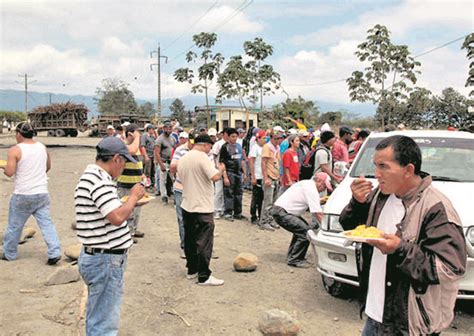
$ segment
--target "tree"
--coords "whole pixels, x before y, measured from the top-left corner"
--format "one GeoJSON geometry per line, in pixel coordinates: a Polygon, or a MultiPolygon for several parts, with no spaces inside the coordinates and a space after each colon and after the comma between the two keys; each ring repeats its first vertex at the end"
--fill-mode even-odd
{"type": "Polygon", "coordinates": [[[94,98],[98,107],[98,110],[101,115],[111,115],[132,114],[136,114],[138,110],[137,104],[134,98],[133,92],[128,89],[128,84],[118,79],[109,79],[111,78],[102,80],[102,88],[96,88],[96,98],[94,98]]]}
{"type": "Polygon", "coordinates": [[[433,104],[433,100],[432,93],[428,90],[424,88],[417,87],[410,93],[409,97],[404,105],[405,108],[403,110],[399,115],[399,122],[404,124],[410,128],[417,128],[427,126],[429,122],[427,118],[432,108],[433,104]]]}
{"type": "Polygon", "coordinates": [[[468,111],[469,101],[468,99],[452,88],[445,88],[440,96],[436,96],[433,100],[433,105],[428,117],[432,124],[429,126],[437,128],[452,126],[459,127],[465,124],[467,120],[470,116],[468,111]]]}
{"type": "MultiPolygon", "coordinates": [[[[467,36],[466,37],[463,43],[462,48],[467,50],[467,56],[468,60],[472,60],[471,61],[469,68],[468,78],[467,78],[465,86],[468,87],[474,86],[474,33],[472,33],[467,36]]],[[[472,90],[469,94],[470,97],[474,96],[474,90],[472,90]]]]}
{"type": "Polygon", "coordinates": [[[0,110],[0,124],[4,121],[6,121],[10,123],[16,123],[27,120],[27,116],[28,115],[23,112],[19,111],[8,111],[0,110]]]}
{"type": "Polygon", "coordinates": [[[185,107],[182,101],[178,98],[174,100],[170,106],[171,113],[170,117],[173,118],[177,119],[180,124],[183,125],[186,121],[188,118],[188,114],[185,110],[185,107]]]}
{"type": "Polygon", "coordinates": [[[145,102],[145,103],[139,106],[138,109],[138,114],[146,116],[150,116],[150,117],[156,114],[156,110],[154,108],[153,104],[150,102],[145,102]]]}
{"type": "Polygon", "coordinates": [[[262,66],[261,63],[266,59],[273,54],[273,47],[270,45],[264,42],[262,38],[257,37],[252,41],[246,41],[243,46],[246,55],[252,58],[247,64],[255,79],[252,89],[254,92],[254,101],[260,100],[260,110],[263,111],[263,96],[272,92],[272,86],[276,85],[279,82],[280,78],[279,74],[274,71],[272,66],[268,64],[262,66]],[[256,97],[255,91],[260,93],[260,97],[256,97]]]}
{"type": "MultiPolygon", "coordinates": [[[[248,112],[247,102],[254,104],[260,99],[261,110],[263,110],[263,95],[267,95],[273,93],[273,89],[279,87],[280,76],[270,64],[261,65],[261,62],[273,53],[273,47],[267,44],[260,38],[255,38],[253,42],[247,41],[244,44],[244,50],[246,54],[251,59],[245,64],[241,55],[231,57],[225,68],[219,76],[217,83],[219,90],[215,100],[221,103],[224,98],[231,99],[238,99],[240,105],[248,112]],[[260,98],[256,95],[260,91],[260,98]]],[[[247,112],[247,129],[249,126],[249,117],[247,112]]]]}
{"type": "Polygon", "coordinates": [[[328,112],[322,113],[319,119],[319,123],[321,124],[328,123],[332,125],[340,125],[343,115],[343,111],[334,111],[332,112],[328,112]]]}
{"type": "Polygon", "coordinates": [[[413,59],[406,45],[394,45],[390,40],[390,33],[386,27],[378,24],[368,31],[368,35],[366,41],[360,44],[355,54],[361,62],[369,62],[368,66],[362,71],[354,71],[351,77],[346,80],[349,90],[351,101],[356,101],[365,102],[370,101],[378,106],[377,113],[383,128],[385,125],[386,121],[390,122],[391,114],[386,112],[393,103],[407,97],[406,94],[410,92],[412,88],[406,83],[416,84],[416,74],[420,72],[414,69],[421,64],[413,59]],[[389,77],[392,78],[392,84],[388,86],[389,77]],[[396,81],[397,75],[402,80],[396,81]]]}
{"type": "MultiPolygon", "coordinates": [[[[224,57],[219,53],[213,54],[211,49],[217,41],[217,34],[202,32],[193,36],[193,40],[197,48],[202,49],[199,59],[201,60],[201,64],[197,69],[197,79],[193,70],[187,67],[177,69],[174,74],[175,79],[180,82],[186,82],[193,85],[191,91],[193,94],[205,92],[207,116],[207,121],[208,127],[210,122],[210,114],[208,92],[210,86],[215,77],[217,77],[220,71],[220,67],[224,61],[224,57]]],[[[198,59],[198,55],[194,51],[189,51],[186,55],[186,61],[189,63],[194,62],[198,59]]]]}

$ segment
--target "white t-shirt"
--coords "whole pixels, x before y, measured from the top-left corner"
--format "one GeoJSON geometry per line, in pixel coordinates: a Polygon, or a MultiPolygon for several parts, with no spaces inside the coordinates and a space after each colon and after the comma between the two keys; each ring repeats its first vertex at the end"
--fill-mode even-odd
{"type": "Polygon", "coordinates": [[[315,174],[321,171],[321,164],[328,164],[331,170],[332,156],[329,150],[320,149],[318,150],[317,150],[315,154],[314,173],[315,174]]]}
{"type": "Polygon", "coordinates": [[[311,213],[317,213],[322,212],[319,195],[316,185],[313,179],[300,181],[294,184],[280,196],[274,204],[284,209],[289,213],[298,216],[302,215],[309,207],[311,213]]]}
{"type": "Polygon", "coordinates": [[[263,179],[262,168],[262,147],[257,144],[254,144],[251,148],[249,154],[249,158],[251,157],[255,158],[254,168],[255,178],[258,179],[263,179]]]}
{"type": "MultiPolygon", "coordinates": [[[[378,322],[382,323],[385,298],[385,290],[386,268],[387,256],[381,253],[379,249],[375,248],[374,247],[371,262],[369,278],[368,291],[365,312],[368,316],[378,322]]],[[[401,222],[405,213],[405,209],[400,199],[398,199],[395,195],[391,194],[387,200],[380,214],[378,221],[377,228],[387,233],[394,234],[397,230],[396,225],[401,222]]]]}

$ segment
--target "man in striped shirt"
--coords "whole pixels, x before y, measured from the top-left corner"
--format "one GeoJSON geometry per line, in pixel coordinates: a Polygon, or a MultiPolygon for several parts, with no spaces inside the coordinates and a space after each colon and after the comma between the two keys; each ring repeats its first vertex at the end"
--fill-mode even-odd
{"type": "Polygon", "coordinates": [[[141,184],[137,184],[131,188],[127,201],[122,204],[117,193],[117,187],[113,180],[121,175],[125,167],[126,162],[136,163],[123,141],[115,137],[106,137],[97,146],[96,163],[88,166],[81,177],[75,191],[76,230],[79,241],[84,245],[78,263],[80,275],[88,287],[88,294],[86,324],[86,335],[116,335],[118,330],[123,289],[123,278],[127,260],[127,252],[133,243],[127,221],[134,209],[138,200],[144,196],[145,190],[141,184]]]}

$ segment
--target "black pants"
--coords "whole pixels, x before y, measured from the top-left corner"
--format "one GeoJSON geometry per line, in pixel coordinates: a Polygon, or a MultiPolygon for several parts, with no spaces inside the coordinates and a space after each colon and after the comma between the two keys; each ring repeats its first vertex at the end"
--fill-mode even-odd
{"type": "Polygon", "coordinates": [[[252,185],[252,193],[251,204],[250,208],[251,220],[255,220],[260,219],[261,215],[263,199],[264,195],[262,185],[263,181],[262,179],[258,179],[257,181],[256,179],[256,185],[252,185]]]}
{"type": "Polygon", "coordinates": [[[208,279],[212,272],[209,268],[213,246],[213,237],[214,228],[213,213],[190,213],[183,209],[182,208],[185,236],[184,249],[187,261],[186,267],[188,268],[187,274],[193,274],[198,273],[198,278],[199,282],[204,282],[208,279]]]}
{"type": "Polygon", "coordinates": [[[224,186],[224,213],[227,214],[236,216],[241,215],[242,211],[242,175],[229,172],[226,173],[230,182],[230,186],[224,186]]]}
{"type": "Polygon", "coordinates": [[[312,228],[303,218],[286,212],[282,207],[274,206],[271,213],[276,222],[283,228],[293,234],[288,251],[287,260],[287,264],[294,264],[304,260],[310,243],[306,236],[307,231],[312,228]]]}

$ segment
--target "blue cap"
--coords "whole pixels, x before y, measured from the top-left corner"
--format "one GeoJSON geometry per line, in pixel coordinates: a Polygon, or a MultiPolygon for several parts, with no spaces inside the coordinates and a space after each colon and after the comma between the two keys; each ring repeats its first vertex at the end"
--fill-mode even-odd
{"type": "Polygon", "coordinates": [[[129,152],[127,147],[124,142],[120,139],[116,137],[106,137],[100,141],[96,147],[97,153],[103,155],[107,156],[108,155],[112,156],[118,154],[124,157],[128,161],[134,163],[138,162],[133,158],[129,152]]]}

